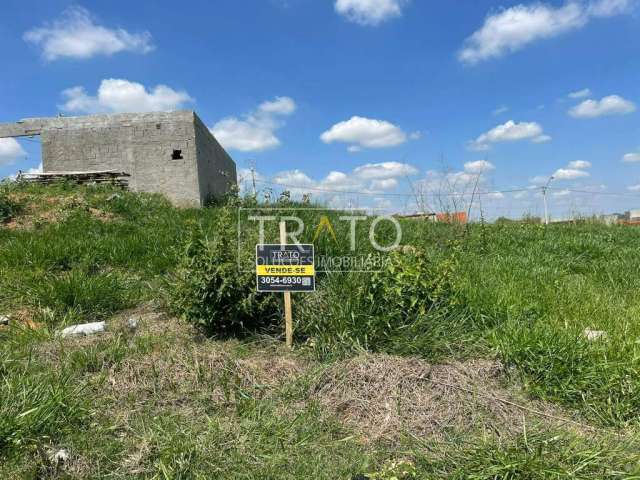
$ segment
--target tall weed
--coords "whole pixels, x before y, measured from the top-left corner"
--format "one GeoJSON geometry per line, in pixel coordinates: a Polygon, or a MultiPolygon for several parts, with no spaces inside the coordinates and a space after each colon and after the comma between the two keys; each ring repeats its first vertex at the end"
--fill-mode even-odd
{"type": "MultiPolygon", "coordinates": [[[[233,223],[233,210],[226,208],[221,208],[217,228],[206,233],[201,226],[193,227],[176,270],[167,287],[169,308],[181,317],[211,333],[223,335],[261,330],[269,327],[278,315],[279,305],[274,295],[256,292],[255,271],[239,269],[238,251],[233,223]]],[[[252,252],[244,250],[239,255],[250,256],[252,252]]]]}

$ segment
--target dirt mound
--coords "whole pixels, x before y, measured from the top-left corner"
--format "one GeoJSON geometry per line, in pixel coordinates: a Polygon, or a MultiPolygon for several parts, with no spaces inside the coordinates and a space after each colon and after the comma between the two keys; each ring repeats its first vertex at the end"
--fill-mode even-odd
{"type": "Polygon", "coordinates": [[[22,205],[21,212],[0,225],[4,228],[11,230],[30,230],[34,228],[38,225],[45,225],[64,221],[73,212],[79,210],[88,212],[92,217],[103,222],[110,222],[118,219],[113,213],[89,206],[87,200],[82,195],[62,196],[52,196],[41,199],[28,194],[11,193],[8,197],[14,201],[18,202],[22,205]]]}
{"type": "Polygon", "coordinates": [[[539,422],[560,424],[564,422],[551,419],[563,415],[541,402],[532,402],[501,386],[498,377],[503,369],[499,361],[475,360],[438,365],[431,365],[421,360],[380,355],[364,355],[335,365],[324,372],[312,389],[312,396],[326,408],[369,441],[380,439],[397,440],[403,432],[419,437],[428,437],[435,440],[445,440],[473,431],[485,431],[498,436],[509,436],[523,429],[523,421],[529,426],[539,422]]]}

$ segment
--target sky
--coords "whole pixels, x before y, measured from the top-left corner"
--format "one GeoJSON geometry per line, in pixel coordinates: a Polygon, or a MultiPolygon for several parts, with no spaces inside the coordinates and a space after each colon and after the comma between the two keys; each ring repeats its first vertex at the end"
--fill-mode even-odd
{"type": "MultiPolygon", "coordinates": [[[[287,189],[295,195],[307,194],[330,205],[375,206],[399,212],[466,207],[471,197],[487,216],[542,214],[542,188],[553,174],[547,197],[552,217],[626,210],[640,207],[640,3],[635,0],[576,0],[536,2],[465,0],[450,2],[419,0],[231,0],[175,2],[103,2],[33,1],[4,0],[0,20],[0,50],[5,66],[0,77],[0,123],[28,117],[184,109],[195,110],[237,163],[241,187],[251,189],[251,167],[260,195],[287,189]]],[[[37,139],[0,139],[0,177],[40,168],[40,145],[37,139]]]]}

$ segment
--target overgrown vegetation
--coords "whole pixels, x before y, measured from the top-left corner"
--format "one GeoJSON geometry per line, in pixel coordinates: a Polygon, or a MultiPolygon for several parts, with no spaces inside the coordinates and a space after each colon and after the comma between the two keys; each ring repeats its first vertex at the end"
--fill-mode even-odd
{"type": "MultiPolygon", "coordinates": [[[[316,294],[293,296],[297,353],[283,352],[261,335],[279,335],[281,311],[278,295],[257,295],[252,268],[256,236],[242,235],[237,245],[237,206],[260,207],[237,199],[201,210],[172,208],[161,196],[121,192],[105,187],[77,187],[63,184],[46,188],[6,184],[0,190],[0,222],[12,219],[0,227],[0,314],[10,314],[10,326],[0,328],[0,478],[54,477],[63,475],[49,457],[56,448],[69,448],[74,466],[63,470],[69,478],[228,478],[231,471],[241,478],[389,478],[398,471],[407,478],[637,478],[640,401],[640,296],[640,230],[596,225],[542,226],[534,223],[460,226],[403,221],[403,247],[376,273],[336,272],[319,274],[316,294]],[[319,375],[363,350],[444,363],[483,358],[502,363],[498,382],[559,410],[553,413],[587,424],[584,429],[524,422],[521,434],[507,438],[478,426],[463,435],[452,426],[439,426],[447,445],[400,431],[400,440],[384,438],[369,443],[311,393],[319,375]],[[70,323],[107,319],[110,333],[101,337],[68,341],[55,338],[54,331],[70,323]],[[127,309],[144,304],[151,313],[140,333],[126,328],[127,309]],[[163,305],[207,335],[207,339],[161,315],[163,305]],[[586,330],[605,332],[596,339],[587,339],[586,330]]],[[[326,235],[316,239],[316,254],[340,254],[350,248],[326,235]]],[[[303,239],[311,240],[317,224],[308,213],[303,239]]],[[[368,239],[368,229],[359,223],[356,232],[358,241],[368,239]]],[[[266,231],[267,240],[277,242],[277,224],[266,231]]],[[[340,239],[349,226],[334,223],[340,239]]],[[[298,206],[285,199],[278,207],[298,206]]],[[[353,402],[362,401],[361,392],[353,394],[353,402]]]]}
{"type": "MultiPolygon", "coordinates": [[[[237,239],[231,232],[235,232],[231,209],[227,207],[218,208],[219,217],[214,230],[206,232],[199,226],[193,226],[174,276],[168,285],[168,305],[174,313],[212,333],[220,335],[239,334],[267,329],[281,316],[278,301],[275,296],[256,292],[255,283],[255,273],[251,270],[239,270],[237,239]]],[[[249,252],[240,252],[244,255],[249,252]]]]}
{"type": "Polygon", "coordinates": [[[0,224],[5,222],[9,220],[20,211],[20,205],[13,199],[9,196],[7,192],[10,189],[1,182],[0,183],[0,224]]]}

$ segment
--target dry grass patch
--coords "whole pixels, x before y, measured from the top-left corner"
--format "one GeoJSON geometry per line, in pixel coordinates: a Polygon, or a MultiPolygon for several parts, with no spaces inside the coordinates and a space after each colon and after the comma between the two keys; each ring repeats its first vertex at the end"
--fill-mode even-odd
{"type": "MultiPolygon", "coordinates": [[[[237,350],[240,345],[237,341],[216,341],[203,337],[195,328],[157,310],[152,306],[146,306],[120,314],[108,322],[109,335],[129,335],[129,342],[136,337],[141,341],[150,340],[151,346],[148,352],[126,357],[121,361],[110,366],[106,371],[96,374],[96,380],[104,374],[106,380],[103,385],[109,415],[119,419],[119,424],[128,424],[131,417],[145,410],[161,411],[170,408],[183,414],[191,415],[212,407],[225,408],[234,405],[242,392],[250,392],[254,398],[264,398],[275,393],[284,383],[291,383],[306,372],[306,361],[280,349],[254,347],[246,354],[240,354],[237,350]],[[127,318],[135,318],[139,322],[136,332],[129,332],[127,318]]],[[[77,342],[88,342],[90,338],[73,340],[77,342]]]]}
{"type": "Polygon", "coordinates": [[[491,360],[474,360],[437,365],[432,365],[418,359],[378,355],[363,355],[334,365],[322,374],[312,389],[312,395],[327,409],[360,434],[366,442],[380,439],[396,441],[404,431],[415,437],[443,440],[468,433],[484,432],[497,437],[510,437],[522,432],[524,421],[528,426],[541,422],[549,426],[569,423],[558,419],[568,415],[540,401],[531,401],[514,391],[503,387],[500,382],[502,367],[499,362],[491,360]]]}

